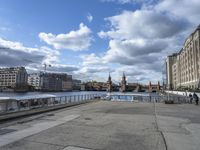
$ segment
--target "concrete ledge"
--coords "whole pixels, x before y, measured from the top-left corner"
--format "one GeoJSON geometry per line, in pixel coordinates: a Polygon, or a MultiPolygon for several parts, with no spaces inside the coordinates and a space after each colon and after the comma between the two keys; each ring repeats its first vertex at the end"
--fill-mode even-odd
{"type": "Polygon", "coordinates": [[[0,123],[4,122],[2,121],[7,121],[7,120],[19,118],[27,116],[29,116],[42,113],[56,110],[64,108],[69,107],[75,106],[87,103],[99,101],[97,100],[89,100],[85,101],[79,102],[64,104],[55,106],[46,107],[48,106],[45,107],[42,107],[34,109],[27,110],[16,112],[12,112],[0,115],[0,123]]]}

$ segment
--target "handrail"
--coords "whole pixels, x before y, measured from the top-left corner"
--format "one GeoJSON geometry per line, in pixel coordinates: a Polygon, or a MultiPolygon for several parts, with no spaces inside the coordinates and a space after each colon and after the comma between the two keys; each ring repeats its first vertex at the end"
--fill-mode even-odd
{"type": "Polygon", "coordinates": [[[110,96],[106,99],[109,99],[113,101],[131,101],[135,102],[133,101],[146,102],[158,102],[163,103],[161,102],[169,103],[167,102],[176,103],[190,103],[190,100],[191,98],[187,96],[175,95],[130,95],[132,94],[128,95],[121,95],[115,94],[117,95],[108,95],[110,96]]]}
{"type": "Polygon", "coordinates": [[[97,93],[99,94],[93,94],[75,95],[62,96],[54,97],[44,97],[38,98],[40,97],[30,99],[14,100],[12,98],[11,102],[9,99],[7,102],[7,100],[0,102],[0,115],[7,114],[7,113],[23,111],[28,110],[40,108],[46,108],[51,107],[68,104],[86,102],[84,101],[89,101],[96,100],[98,97],[99,99],[106,96],[103,94],[97,93]]]}

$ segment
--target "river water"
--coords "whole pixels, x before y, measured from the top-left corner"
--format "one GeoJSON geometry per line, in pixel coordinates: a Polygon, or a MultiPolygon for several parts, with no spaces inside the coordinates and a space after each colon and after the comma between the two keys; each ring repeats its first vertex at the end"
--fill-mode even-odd
{"type": "Polygon", "coordinates": [[[39,97],[42,96],[40,97],[49,96],[54,96],[59,97],[64,96],[79,95],[97,94],[106,94],[106,92],[92,91],[79,91],[75,92],[29,92],[23,93],[7,92],[0,92],[0,100],[3,96],[4,98],[6,97],[13,98],[28,97],[35,96],[39,97]]]}
{"type": "MultiPolygon", "coordinates": [[[[17,99],[35,96],[40,97],[40,96],[43,97],[47,96],[58,97],[66,96],[79,95],[83,95],[100,94],[107,94],[107,92],[103,91],[104,92],[96,91],[79,91],[75,92],[31,92],[23,93],[7,92],[1,92],[0,95],[0,99],[4,97],[8,98],[12,98],[16,99],[17,97],[17,99]]],[[[113,93],[109,93],[109,95],[119,95],[123,96],[130,95],[143,96],[156,95],[156,93],[137,92],[128,92],[124,93],[118,92],[111,92],[113,93]]]]}

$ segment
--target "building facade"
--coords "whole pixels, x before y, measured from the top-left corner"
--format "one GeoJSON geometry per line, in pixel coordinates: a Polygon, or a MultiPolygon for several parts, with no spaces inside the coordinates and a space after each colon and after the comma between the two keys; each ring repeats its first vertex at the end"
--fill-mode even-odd
{"type": "Polygon", "coordinates": [[[72,82],[72,86],[73,90],[79,91],[80,89],[81,91],[81,80],[73,79],[72,82]]]}
{"type": "Polygon", "coordinates": [[[3,88],[15,88],[21,86],[26,86],[27,84],[27,79],[28,77],[26,69],[23,67],[13,67],[9,68],[0,68],[0,87],[3,88]]]}
{"type": "Polygon", "coordinates": [[[62,91],[62,80],[59,74],[53,73],[43,73],[41,77],[41,90],[44,91],[62,91]]]}
{"type": "Polygon", "coordinates": [[[172,72],[176,70],[173,70],[173,65],[176,64],[177,57],[177,53],[175,53],[167,57],[165,64],[166,62],[166,81],[167,89],[171,89],[170,90],[174,88],[173,85],[174,85],[173,82],[174,80],[173,79],[174,75],[173,77],[174,72],[172,72]]]}
{"type": "Polygon", "coordinates": [[[41,81],[42,73],[40,72],[41,73],[36,73],[28,74],[28,83],[29,85],[34,87],[35,90],[41,90],[41,83],[42,85],[41,81]]]}
{"type": "Polygon", "coordinates": [[[28,77],[28,84],[34,87],[36,89],[34,90],[51,91],[72,91],[72,75],[63,74],[55,73],[47,73],[39,72],[41,73],[37,73],[29,74],[28,77]]]}
{"type": "Polygon", "coordinates": [[[196,30],[186,39],[182,49],[181,48],[180,52],[173,56],[173,58],[169,56],[166,61],[167,75],[167,81],[168,87],[171,87],[171,89],[186,88],[194,89],[199,88],[200,88],[200,26],[198,26],[196,30]],[[172,63],[167,63],[169,57],[173,59],[172,63]]]}
{"type": "Polygon", "coordinates": [[[72,91],[73,89],[72,76],[73,75],[62,74],[61,78],[62,76],[62,91],[72,91]]]}

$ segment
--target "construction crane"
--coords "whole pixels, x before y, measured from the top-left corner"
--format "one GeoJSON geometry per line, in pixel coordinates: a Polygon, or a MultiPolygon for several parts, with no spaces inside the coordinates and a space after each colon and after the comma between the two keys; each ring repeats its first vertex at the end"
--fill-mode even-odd
{"type": "Polygon", "coordinates": [[[44,71],[46,74],[47,67],[51,67],[51,65],[47,65],[45,62],[44,67],[44,71]]]}

